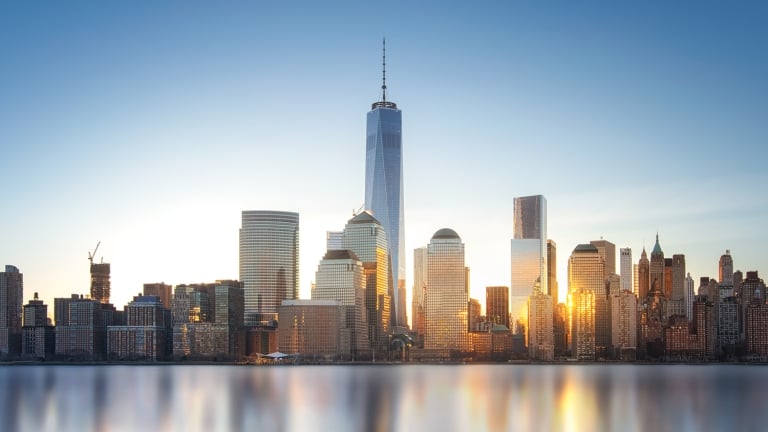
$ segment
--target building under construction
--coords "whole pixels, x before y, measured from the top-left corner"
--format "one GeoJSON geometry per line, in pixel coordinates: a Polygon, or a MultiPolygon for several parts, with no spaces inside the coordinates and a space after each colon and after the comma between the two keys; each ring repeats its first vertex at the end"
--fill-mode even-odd
{"type": "Polygon", "coordinates": [[[110,264],[102,262],[94,264],[93,259],[100,244],[100,241],[93,252],[94,253],[89,253],[90,269],[91,280],[90,291],[91,299],[103,304],[108,304],[110,299],[110,264]]]}

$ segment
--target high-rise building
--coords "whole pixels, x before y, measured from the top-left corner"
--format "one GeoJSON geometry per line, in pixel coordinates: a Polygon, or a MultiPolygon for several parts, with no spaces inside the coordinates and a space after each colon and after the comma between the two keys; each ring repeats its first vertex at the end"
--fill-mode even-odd
{"type": "Polygon", "coordinates": [[[343,231],[326,231],[326,251],[336,250],[342,250],[342,239],[343,231]]]}
{"type": "Polygon", "coordinates": [[[605,273],[607,277],[607,275],[616,274],[616,249],[615,244],[609,241],[605,240],[601,238],[600,240],[594,240],[589,243],[597,248],[600,255],[605,262],[605,273]]]}
{"type": "Polygon", "coordinates": [[[433,236],[428,246],[428,280],[425,313],[425,319],[426,327],[424,343],[426,349],[443,349],[465,351],[470,350],[470,341],[468,333],[468,285],[466,279],[465,256],[464,245],[456,232],[448,228],[444,228],[437,231],[433,236]]]}
{"type": "Polygon", "coordinates": [[[639,301],[644,302],[648,296],[650,292],[650,263],[647,257],[646,251],[644,247],[638,265],[638,295],[639,301]]]}
{"type": "Polygon", "coordinates": [[[297,299],[299,289],[299,213],[276,211],[242,211],[242,226],[239,233],[239,274],[244,290],[245,324],[250,325],[272,322],[277,319],[277,309],[283,300],[297,299]]]}
{"type": "Polygon", "coordinates": [[[413,298],[412,303],[412,330],[417,336],[417,344],[423,347],[423,336],[425,329],[425,320],[424,322],[426,286],[428,282],[427,277],[427,247],[414,248],[414,265],[413,288],[412,294],[413,298]]]}
{"type": "Polygon", "coordinates": [[[613,348],[615,358],[623,360],[633,360],[636,358],[637,340],[637,298],[630,290],[622,290],[621,293],[611,294],[611,344],[613,348]]]}
{"type": "Polygon", "coordinates": [[[547,273],[548,269],[547,260],[547,252],[546,199],[540,195],[519,197],[514,198],[513,238],[511,242],[511,283],[510,288],[511,312],[513,321],[512,326],[526,328],[528,299],[533,293],[534,286],[538,283],[542,292],[549,292],[547,273]]]}
{"type": "Polygon", "coordinates": [[[481,331],[482,309],[479,300],[470,297],[468,304],[468,318],[469,326],[468,331],[472,332],[481,331]]]}
{"type": "Polygon", "coordinates": [[[21,354],[22,316],[23,292],[23,275],[16,266],[6,265],[4,272],[0,272],[0,355],[6,355],[15,356],[21,354]]]}
{"type": "Polygon", "coordinates": [[[730,250],[726,250],[724,255],[720,257],[718,269],[719,269],[719,276],[718,280],[721,285],[728,285],[733,286],[733,282],[734,268],[733,260],[730,253],[730,250]]]}
{"type": "Polygon", "coordinates": [[[620,248],[620,273],[621,281],[620,286],[621,290],[633,291],[633,271],[632,252],[631,248],[620,248]]]}
{"type": "Polygon", "coordinates": [[[505,286],[490,286],[486,288],[486,319],[495,324],[500,324],[510,328],[509,317],[509,288],[505,286]]]}
{"type": "Polygon", "coordinates": [[[650,293],[657,292],[664,296],[665,291],[664,280],[665,282],[664,273],[665,263],[664,254],[660,246],[658,235],[657,233],[655,244],[651,254],[650,265],[650,293]]]}
{"type": "Polygon", "coordinates": [[[383,349],[387,347],[391,318],[391,293],[389,289],[391,277],[387,244],[387,236],[380,222],[369,211],[363,211],[349,220],[345,226],[342,237],[342,248],[353,252],[362,263],[365,276],[365,295],[366,315],[368,326],[368,339],[372,348],[383,349]]]}
{"type": "Polygon", "coordinates": [[[686,316],[689,321],[693,320],[693,302],[695,301],[694,286],[694,281],[689,272],[687,274],[685,281],[685,294],[686,316]]]}
{"type": "Polygon", "coordinates": [[[48,359],[52,357],[55,349],[55,342],[54,327],[50,324],[47,314],[47,307],[42,300],[39,300],[37,292],[34,292],[34,299],[29,301],[29,303],[23,306],[22,349],[22,356],[27,358],[42,359],[48,359]]]}
{"type": "Polygon", "coordinates": [[[345,327],[350,330],[351,354],[356,357],[361,354],[367,353],[370,349],[365,300],[365,277],[363,264],[353,252],[348,250],[329,250],[325,255],[318,266],[315,282],[311,295],[312,300],[335,300],[340,302],[344,310],[346,322],[345,327]]]}
{"type": "Polygon", "coordinates": [[[165,309],[171,309],[172,293],[172,286],[168,284],[162,283],[148,283],[143,285],[143,296],[157,296],[165,309]]]}
{"type": "Polygon", "coordinates": [[[54,318],[56,322],[55,333],[55,355],[82,360],[102,360],[106,351],[106,328],[109,323],[104,321],[105,316],[102,312],[102,304],[93,299],[86,298],[82,295],[74,294],[69,298],[54,298],[55,312],[54,318]]]}
{"type": "Polygon", "coordinates": [[[347,357],[350,351],[349,342],[344,336],[348,333],[345,328],[345,319],[343,307],[340,302],[333,300],[285,300],[279,308],[278,333],[278,349],[284,353],[293,354],[299,354],[304,358],[310,360],[336,360],[342,357],[347,357]]]}
{"type": "Polygon", "coordinates": [[[398,326],[407,326],[407,320],[405,306],[405,259],[403,186],[402,135],[402,114],[395,103],[387,100],[387,93],[384,55],[382,65],[383,69],[382,90],[381,100],[373,103],[367,115],[366,145],[365,196],[365,209],[371,212],[383,227],[387,238],[392,284],[389,293],[393,298],[393,325],[398,326]]]}
{"type": "Polygon", "coordinates": [[[636,297],[640,298],[639,291],[639,265],[637,264],[633,264],[632,290],[636,297]]]}
{"type": "Polygon", "coordinates": [[[686,274],[685,255],[681,254],[674,254],[672,258],[671,275],[671,295],[667,307],[667,316],[677,315],[682,316],[686,316],[687,311],[686,296],[686,274]]]}
{"type": "Polygon", "coordinates": [[[557,278],[557,248],[556,244],[553,240],[549,239],[547,241],[547,281],[548,293],[552,298],[553,304],[555,305],[559,303],[559,292],[557,278]]]}
{"type": "Polygon", "coordinates": [[[569,341],[568,328],[571,327],[567,324],[568,312],[567,304],[563,303],[559,303],[555,306],[553,314],[554,354],[555,358],[559,358],[566,355],[566,353],[569,349],[569,341]]]}
{"type": "Polygon", "coordinates": [[[109,304],[111,289],[110,274],[111,268],[109,263],[95,263],[91,262],[90,267],[91,284],[90,289],[91,298],[99,303],[105,304],[109,304]]]}
{"type": "Polygon", "coordinates": [[[579,244],[574,250],[569,260],[568,271],[569,293],[572,297],[572,345],[573,355],[578,359],[594,359],[598,351],[606,352],[610,342],[610,319],[608,315],[605,275],[605,263],[598,250],[593,244],[579,244]]]}
{"type": "Polygon", "coordinates": [[[150,295],[140,295],[135,297],[125,308],[126,325],[111,325],[107,327],[107,354],[110,359],[140,359],[153,361],[165,359],[166,354],[166,340],[168,324],[166,320],[167,315],[165,309],[158,296],[150,295]]]}
{"type": "Polygon", "coordinates": [[[534,293],[529,297],[528,314],[528,335],[529,359],[536,360],[550,361],[554,359],[554,333],[553,326],[554,322],[553,311],[553,301],[551,296],[540,291],[537,285],[534,289],[534,293]]]}

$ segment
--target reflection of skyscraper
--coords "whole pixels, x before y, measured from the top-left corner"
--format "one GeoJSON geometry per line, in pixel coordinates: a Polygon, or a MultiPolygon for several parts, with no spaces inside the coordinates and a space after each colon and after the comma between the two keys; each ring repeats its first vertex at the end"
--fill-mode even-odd
{"type": "MultiPolygon", "coordinates": [[[[365,206],[383,226],[386,233],[390,258],[390,270],[394,286],[388,290],[394,301],[393,325],[406,326],[405,293],[404,221],[403,202],[402,123],[402,116],[395,103],[387,100],[385,69],[383,69],[382,100],[372,103],[372,108],[367,115],[366,165],[365,192],[365,206]]],[[[382,67],[386,66],[383,60],[382,67]]]]}
{"type": "Polygon", "coordinates": [[[426,349],[452,349],[464,351],[469,350],[470,344],[468,329],[468,285],[466,279],[467,273],[465,263],[464,245],[456,232],[447,228],[443,228],[434,234],[428,246],[428,281],[425,314],[426,329],[424,343],[426,349]]]}
{"type": "Polygon", "coordinates": [[[277,319],[277,309],[283,300],[290,300],[298,298],[299,282],[299,213],[276,211],[243,211],[239,242],[239,269],[240,281],[243,285],[244,297],[245,325],[252,325],[277,319]]]}
{"type": "Polygon", "coordinates": [[[531,196],[514,198],[514,237],[511,241],[511,284],[510,288],[511,310],[513,326],[518,323],[525,325],[528,315],[528,297],[532,295],[535,284],[539,284],[541,292],[548,293],[550,289],[547,285],[547,245],[546,214],[546,200],[542,195],[531,196]]]}

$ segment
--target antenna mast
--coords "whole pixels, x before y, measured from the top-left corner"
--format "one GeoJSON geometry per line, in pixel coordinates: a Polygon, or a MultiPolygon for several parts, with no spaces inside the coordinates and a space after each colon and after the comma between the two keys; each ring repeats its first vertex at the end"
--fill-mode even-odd
{"type": "Polygon", "coordinates": [[[383,54],[382,59],[382,101],[386,103],[386,55],[385,38],[383,38],[382,41],[383,54]]]}

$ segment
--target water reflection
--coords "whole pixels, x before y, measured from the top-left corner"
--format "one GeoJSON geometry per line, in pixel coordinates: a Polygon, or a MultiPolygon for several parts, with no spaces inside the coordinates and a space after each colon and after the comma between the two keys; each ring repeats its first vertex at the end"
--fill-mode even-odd
{"type": "Polygon", "coordinates": [[[239,367],[217,366],[40,366],[0,367],[0,429],[12,431],[108,431],[136,430],[185,431],[265,430],[276,431],[338,430],[347,431],[438,430],[560,430],[567,431],[622,430],[694,431],[699,430],[763,430],[764,393],[768,382],[768,368],[744,366],[525,365],[413,366],[323,366],[239,367]]]}

